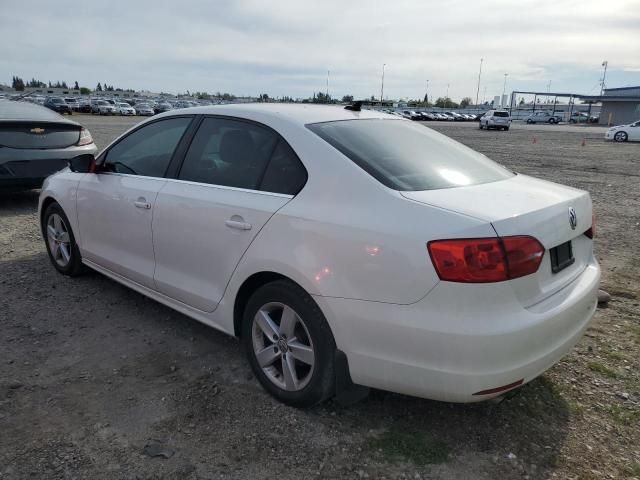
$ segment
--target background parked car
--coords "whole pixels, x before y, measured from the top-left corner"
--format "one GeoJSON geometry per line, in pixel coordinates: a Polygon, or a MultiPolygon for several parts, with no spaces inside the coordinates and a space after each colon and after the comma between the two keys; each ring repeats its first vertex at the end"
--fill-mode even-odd
{"type": "Polygon", "coordinates": [[[136,111],[132,106],[127,103],[121,102],[123,103],[117,103],[115,107],[117,112],[121,115],[132,115],[130,116],[136,115],[136,111]]]}
{"type": "Polygon", "coordinates": [[[73,111],[79,111],[79,107],[80,107],[78,100],[74,98],[64,98],[65,103],[70,106],[73,111]]]}
{"type": "Polygon", "coordinates": [[[173,109],[172,105],[167,102],[163,102],[156,104],[154,107],[154,112],[157,114],[169,111],[173,109]]]}
{"type": "Polygon", "coordinates": [[[89,131],[77,123],[37,104],[4,100],[0,100],[0,169],[0,187],[23,188],[39,188],[46,177],[66,166],[68,160],[78,155],[87,153],[94,154],[97,150],[89,131]]]}
{"type": "Polygon", "coordinates": [[[65,114],[65,113],[71,115],[72,113],[72,109],[62,98],[56,97],[50,97],[45,100],[44,106],[58,113],[65,114]]]}
{"type": "Polygon", "coordinates": [[[142,103],[138,104],[138,102],[135,106],[135,110],[137,115],[144,116],[152,116],[155,114],[154,110],[150,105],[142,103]]]}
{"type": "Polygon", "coordinates": [[[115,115],[117,112],[115,106],[111,104],[104,100],[96,100],[92,102],[92,113],[96,114],[105,115],[115,115]]]}
{"type": "Polygon", "coordinates": [[[492,128],[497,129],[502,129],[508,131],[510,127],[511,122],[511,118],[509,112],[505,110],[490,110],[481,117],[480,122],[479,128],[482,129],[486,128],[488,130],[492,128]]]}
{"type": "Polygon", "coordinates": [[[605,135],[605,140],[613,140],[618,142],[635,141],[640,141],[640,120],[633,123],[625,125],[615,126],[608,129],[605,135]]]}
{"type": "Polygon", "coordinates": [[[525,121],[529,124],[541,123],[558,124],[563,118],[559,115],[544,111],[541,111],[530,114],[532,115],[527,116],[525,121]]]}

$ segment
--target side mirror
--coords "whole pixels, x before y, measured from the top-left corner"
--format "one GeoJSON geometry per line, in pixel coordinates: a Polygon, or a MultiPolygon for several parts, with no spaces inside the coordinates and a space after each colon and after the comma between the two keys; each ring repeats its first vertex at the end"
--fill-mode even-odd
{"type": "Polygon", "coordinates": [[[84,154],[71,158],[68,162],[69,167],[72,172],[81,173],[94,173],[96,169],[96,162],[95,158],[93,154],[84,154]]]}

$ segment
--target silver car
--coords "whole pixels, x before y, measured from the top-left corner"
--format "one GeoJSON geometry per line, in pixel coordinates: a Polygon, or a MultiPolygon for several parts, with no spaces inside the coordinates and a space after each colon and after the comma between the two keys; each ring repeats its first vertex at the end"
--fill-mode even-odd
{"type": "Polygon", "coordinates": [[[67,119],[47,108],[27,102],[19,102],[0,99],[0,187],[39,188],[47,176],[67,166],[67,161],[75,156],[87,153],[94,154],[98,151],[89,131],[76,122],[67,119]]]}
{"type": "Polygon", "coordinates": [[[480,119],[479,127],[481,130],[485,128],[488,130],[493,128],[494,129],[498,129],[509,130],[511,123],[511,118],[509,112],[505,110],[488,110],[480,119]]]}

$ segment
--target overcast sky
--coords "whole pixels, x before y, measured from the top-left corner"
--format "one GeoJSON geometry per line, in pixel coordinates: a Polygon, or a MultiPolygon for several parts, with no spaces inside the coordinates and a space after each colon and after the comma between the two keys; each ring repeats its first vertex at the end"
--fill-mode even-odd
{"type": "Polygon", "coordinates": [[[325,91],[327,74],[330,69],[329,90],[332,96],[351,94],[357,97],[380,96],[382,64],[386,64],[384,95],[389,98],[423,98],[429,80],[429,96],[444,96],[449,83],[449,94],[455,101],[467,95],[475,99],[480,58],[484,58],[479,98],[501,94],[506,72],[508,89],[546,91],[550,80],[552,91],[598,94],[603,60],[608,60],[607,87],[640,85],[640,0],[319,0],[201,0],[161,1],[157,0],[47,1],[12,2],[0,0],[0,83],[10,83],[14,74],[26,79],[57,80],[93,87],[100,81],[126,88],[173,92],[202,91],[254,95],[265,92],[272,96],[308,97],[315,91],[325,91]]]}

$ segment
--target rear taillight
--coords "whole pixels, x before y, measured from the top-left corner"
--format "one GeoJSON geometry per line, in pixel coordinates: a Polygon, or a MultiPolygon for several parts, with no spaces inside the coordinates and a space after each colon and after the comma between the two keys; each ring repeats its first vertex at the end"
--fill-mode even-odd
{"type": "Polygon", "coordinates": [[[593,239],[595,235],[596,229],[595,216],[595,212],[592,212],[592,224],[590,228],[586,231],[584,233],[588,238],[593,239]]]}
{"type": "Polygon", "coordinates": [[[93,140],[89,130],[83,127],[80,132],[80,136],[79,140],[76,145],[80,146],[87,145],[93,143],[93,140]]]}
{"type": "Polygon", "coordinates": [[[440,279],[447,281],[469,283],[481,283],[498,282],[525,276],[536,272],[544,254],[544,248],[536,238],[528,236],[511,236],[504,237],[440,240],[432,241],[427,244],[428,250],[435,269],[440,279]]]}

